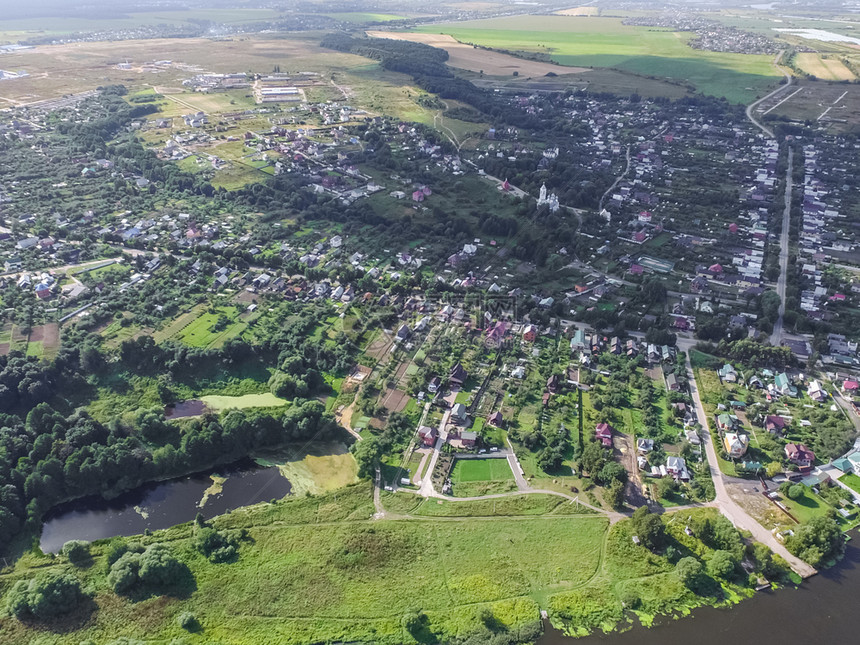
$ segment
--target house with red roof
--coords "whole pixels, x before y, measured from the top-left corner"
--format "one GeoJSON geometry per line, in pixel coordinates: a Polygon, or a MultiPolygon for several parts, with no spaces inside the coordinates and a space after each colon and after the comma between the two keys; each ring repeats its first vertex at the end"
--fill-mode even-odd
{"type": "Polygon", "coordinates": [[[781,435],[784,431],[788,424],[788,423],[782,416],[776,415],[769,415],[765,417],[765,422],[764,426],[767,431],[773,434],[781,435]]]}
{"type": "Polygon", "coordinates": [[[601,442],[604,447],[611,448],[612,446],[612,441],[613,427],[606,423],[601,423],[596,425],[595,434],[595,438],[601,442]]]}
{"type": "Polygon", "coordinates": [[[815,453],[803,444],[788,443],[785,447],[785,454],[789,461],[797,466],[800,471],[807,471],[811,469],[815,459],[815,453]]]}
{"type": "Polygon", "coordinates": [[[437,429],[429,426],[421,426],[418,431],[418,434],[422,442],[422,445],[426,447],[433,447],[435,444],[438,437],[437,429]]]}

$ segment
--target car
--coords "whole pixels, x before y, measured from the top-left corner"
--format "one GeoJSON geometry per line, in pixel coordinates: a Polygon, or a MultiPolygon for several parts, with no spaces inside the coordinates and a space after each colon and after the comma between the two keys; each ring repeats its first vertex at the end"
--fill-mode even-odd
{"type": "Polygon", "coordinates": [[[478,454],[485,454],[487,452],[486,449],[480,449],[478,452],[478,454]]]}
{"type": "Polygon", "coordinates": [[[394,490],[392,486],[389,485],[385,485],[383,489],[390,492],[394,490]]]}
{"type": "Polygon", "coordinates": [[[490,452],[498,452],[499,450],[499,448],[497,447],[491,447],[490,450],[490,452]]]}

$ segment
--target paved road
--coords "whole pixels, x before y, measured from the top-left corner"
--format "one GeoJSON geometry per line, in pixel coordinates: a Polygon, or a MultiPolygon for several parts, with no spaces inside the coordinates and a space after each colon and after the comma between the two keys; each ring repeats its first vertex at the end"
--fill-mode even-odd
{"type": "Polygon", "coordinates": [[[629,173],[631,166],[631,145],[628,143],[626,150],[626,166],[624,172],[616,178],[614,182],[601,197],[598,210],[602,211],[604,204],[606,198],[629,173]]]}
{"type": "Polygon", "coordinates": [[[426,471],[426,475],[422,482],[418,493],[424,497],[439,496],[433,487],[432,482],[432,475],[439,457],[442,448],[447,440],[446,426],[450,415],[450,411],[446,411],[443,415],[438,428],[439,436],[434,446],[432,455],[426,471]]]}
{"type": "MultiPolygon", "coordinates": [[[[703,440],[705,447],[710,471],[714,484],[716,493],[715,506],[739,529],[749,531],[755,540],[766,545],[775,553],[785,559],[796,573],[805,578],[817,573],[815,569],[790,553],[770,532],[763,527],[732,499],[726,488],[723,474],[719,471],[716,451],[710,435],[710,428],[708,419],[698,391],[688,353],[687,358],[687,369],[689,373],[689,382],[690,392],[693,399],[702,428],[703,440]]],[[[693,343],[687,340],[685,344],[690,343],[684,348],[687,352],[693,343]]]]}
{"type": "Polygon", "coordinates": [[[781,51],[776,57],[773,64],[777,69],[783,73],[786,79],[786,83],[780,86],[765,96],[749,105],[746,109],[746,115],[749,120],[766,134],[769,138],[774,138],[775,136],[772,130],[761,123],[753,116],[753,112],[760,104],[778,94],[787,90],[791,85],[793,81],[793,76],[780,66],[779,62],[785,51],[781,51]]]}
{"type": "Polygon", "coordinates": [[[790,215],[792,201],[793,183],[793,152],[789,148],[788,161],[785,184],[784,209],[780,242],[780,254],[779,258],[780,268],[780,274],[777,284],[777,293],[780,297],[779,314],[770,339],[772,345],[777,346],[781,344],[784,322],[787,275],[788,271],[790,215]]]}
{"type": "Polygon", "coordinates": [[[507,459],[510,467],[513,473],[518,490],[523,491],[530,490],[530,485],[524,477],[522,468],[517,458],[512,444],[509,439],[505,438],[508,446],[507,459]]]}

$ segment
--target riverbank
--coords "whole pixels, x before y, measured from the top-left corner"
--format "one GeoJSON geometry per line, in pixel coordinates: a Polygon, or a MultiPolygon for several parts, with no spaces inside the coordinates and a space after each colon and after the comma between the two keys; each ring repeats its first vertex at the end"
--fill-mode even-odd
{"type": "MultiPolygon", "coordinates": [[[[52,627],[54,644],[77,644],[88,638],[98,643],[110,638],[146,636],[167,641],[183,634],[176,617],[190,611],[201,625],[200,633],[184,635],[189,642],[219,642],[236,645],[258,641],[295,645],[344,640],[394,645],[456,638],[469,634],[507,634],[509,642],[533,642],[540,634],[540,609],[548,609],[554,622],[574,633],[613,628],[626,620],[632,607],[643,623],[661,612],[686,612],[704,604],[726,604],[751,594],[743,574],[733,582],[708,582],[695,593],[676,575],[674,560],[687,555],[707,563],[715,549],[685,532],[683,523],[665,515],[667,542],[675,551],[656,554],[633,542],[630,519],[612,525],[599,514],[560,513],[556,507],[539,516],[526,506],[514,505],[508,516],[481,517],[478,505],[474,516],[395,517],[375,521],[371,487],[364,482],[320,496],[289,497],[276,502],[264,502],[212,519],[217,529],[246,529],[249,539],[243,542],[236,563],[214,565],[193,549],[191,523],[133,538],[144,544],[167,543],[189,567],[196,581],[196,589],[189,597],[160,596],[133,601],[114,594],[106,582],[104,560],[109,549],[123,539],[95,542],[91,567],[75,568],[58,558],[28,552],[10,573],[0,576],[0,592],[5,593],[15,581],[46,569],[69,570],[94,592],[94,611],[81,626],[71,630],[52,627]]],[[[28,642],[41,631],[8,618],[0,622],[0,642],[28,642]]],[[[683,511],[698,523],[718,521],[714,508],[683,511]]]]}

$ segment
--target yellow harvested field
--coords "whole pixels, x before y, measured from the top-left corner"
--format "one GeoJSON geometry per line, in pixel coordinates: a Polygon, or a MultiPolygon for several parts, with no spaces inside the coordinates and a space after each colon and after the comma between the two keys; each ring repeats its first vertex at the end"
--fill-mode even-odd
{"type": "Polygon", "coordinates": [[[588,6],[566,9],[555,12],[556,15],[573,16],[598,16],[600,12],[598,7],[588,6]]]}
{"type": "Polygon", "coordinates": [[[371,37],[405,40],[422,43],[443,49],[449,53],[448,65],[462,69],[494,76],[512,76],[515,71],[521,77],[543,76],[549,73],[560,75],[565,74],[574,74],[591,71],[585,68],[567,67],[536,61],[531,61],[498,52],[481,49],[460,42],[446,34],[401,33],[382,31],[368,31],[367,35],[371,37]]]}
{"type": "Polygon", "coordinates": [[[841,60],[816,53],[800,53],[796,55],[796,64],[805,72],[815,76],[820,79],[833,81],[854,80],[855,76],[851,71],[841,60]]]}

